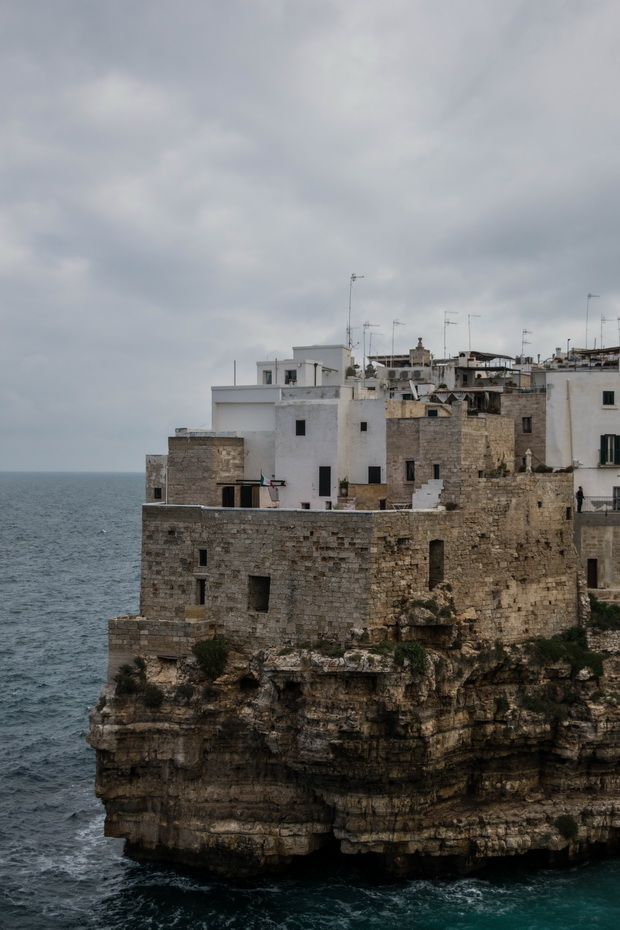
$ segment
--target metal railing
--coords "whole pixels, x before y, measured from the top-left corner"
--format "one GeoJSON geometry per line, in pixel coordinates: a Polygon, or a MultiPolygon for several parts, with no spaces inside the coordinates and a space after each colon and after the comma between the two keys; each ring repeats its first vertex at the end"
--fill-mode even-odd
{"type": "Polygon", "coordinates": [[[582,510],[582,512],[600,513],[609,511],[620,512],[620,498],[606,497],[584,496],[582,510]]]}

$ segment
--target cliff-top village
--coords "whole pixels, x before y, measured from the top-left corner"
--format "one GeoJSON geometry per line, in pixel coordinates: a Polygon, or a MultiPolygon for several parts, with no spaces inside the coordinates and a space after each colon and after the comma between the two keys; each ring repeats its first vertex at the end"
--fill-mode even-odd
{"type": "Polygon", "coordinates": [[[143,529],[140,615],[110,620],[109,683],[91,720],[90,742],[98,750],[98,791],[106,805],[106,832],[125,838],[133,855],[193,863],[224,875],[253,874],[325,848],[375,855],[392,875],[445,866],[464,870],[505,855],[528,855],[546,863],[575,861],[597,849],[616,852],[620,838],[620,736],[618,703],[620,635],[613,622],[593,624],[587,590],[610,602],[620,585],[620,419],[620,349],[560,351],[547,361],[470,351],[435,360],[421,339],[407,354],[365,356],[359,366],[346,345],[294,347],[291,359],[258,361],[256,384],[212,388],[212,430],[177,429],[165,455],[148,455],[143,529]]]}

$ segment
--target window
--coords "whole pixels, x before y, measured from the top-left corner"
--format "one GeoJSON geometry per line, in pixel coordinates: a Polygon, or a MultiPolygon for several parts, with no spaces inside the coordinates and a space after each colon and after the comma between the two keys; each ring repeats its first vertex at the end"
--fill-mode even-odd
{"type": "Polygon", "coordinates": [[[522,417],[522,433],[532,433],[532,417],[522,417]]]}
{"type": "Polygon", "coordinates": [[[263,373],[263,383],[264,385],[268,385],[272,384],[272,371],[270,370],[264,370],[263,373]]]}
{"type": "Polygon", "coordinates": [[[310,510],[310,503],[308,502],[301,502],[301,509],[308,510],[310,510]]]}
{"type": "Polygon", "coordinates": [[[381,484],[381,466],[368,466],[368,484],[381,484]]]}
{"type": "Polygon", "coordinates": [[[415,481],[415,462],[412,460],[407,460],[405,463],[406,481],[415,481]]]}
{"type": "Polygon", "coordinates": [[[438,479],[440,479],[441,475],[441,469],[439,464],[434,464],[433,467],[433,478],[437,480],[438,479]]]}
{"type": "Polygon", "coordinates": [[[326,497],[331,495],[331,466],[319,466],[319,496],[326,497]]]}
{"type": "Polygon", "coordinates": [[[206,579],[197,579],[197,601],[198,605],[204,605],[206,602],[206,579]]]}
{"type": "Polygon", "coordinates": [[[606,434],[601,436],[600,449],[600,464],[603,465],[607,464],[614,465],[620,464],[620,435],[606,434]]]}
{"type": "Polygon", "coordinates": [[[248,578],[248,609],[260,612],[267,612],[269,607],[270,580],[270,576],[256,576],[250,575],[248,578]]]}
{"type": "Polygon", "coordinates": [[[306,436],[306,423],[305,419],[296,419],[296,436],[306,436]]]}
{"type": "Polygon", "coordinates": [[[438,415],[438,410],[433,408],[434,409],[428,409],[427,412],[427,417],[437,417],[438,415]]]}
{"type": "Polygon", "coordinates": [[[235,491],[234,486],[226,486],[222,488],[222,507],[235,507],[235,491]]]}
{"type": "Polygon", "coordinates": [[[325,500],[325,509],[328,510],[332,510],[332,502],[331,500],[327,500],[326,502],[325,500]]]}
{"type": "Polygon", "coordinates": [[[297,373],[295,369],[291,370],[285,370],[285,384],[295,384],[297,380],[297,373]]]}
{"type": "Polygon", "coordinates": [[[607,406],[611,406],[615,405],[615,391],[602,391],[602,404],[607,406]]]}
{"type": "Polygon", "coordinates": [[[207,566],[207,550],[202,548],[198,550],[199,559],[198,560],[200,566],[207,566]]]}
{"type": "Polygon", "coordinates": [[[367,430],[367,422],[365,421],[361,421],[360,424],[360,431],[362,432],[366,432],[367,430]]]}
{"type": "Polygon", "coordinates": [[[155,487],[153,490],[153,496],[155,500],[161,500],[162,498],[162,491],[161,487],[155,487]]]}

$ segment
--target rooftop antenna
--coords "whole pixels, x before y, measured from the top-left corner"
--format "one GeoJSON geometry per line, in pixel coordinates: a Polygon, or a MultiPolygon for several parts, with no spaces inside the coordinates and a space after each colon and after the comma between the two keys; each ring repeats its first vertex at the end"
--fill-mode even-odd
{"type": "Polygon", "coordinates": [[[366,365],[366,331],[372,327],[378,327],[380,324],[372,324],[366,320],[363,324],[363,376],[365,379],[366,365]]]}
{"type": "Polygon", "coordinates": [[[395,325],[405,325],[397,320],[393,320],[392,329],[391,357],[390,362],[390,367],[393,368],[394,346],[395,325]]]}
{"type": "Polygon", "coordinates": [[[604,315],[601,315],[600,339],[600,346],[601,350],[602,350],[604,346],[603,337],[603,323],[608,322],[612,319],[610,318],[605,318],[604,315]]]}
{"type": "MultiPolygon", "coordinates": [[[[369,333],[369,356],[371,356],[372,352],[372,337],[373,333],[369,333]]],[[[380,334],[376,334],[374,335],[378,335],[380,334]]]]}
{"type": "Polygon", "coordinates": [[[349,297],[348,312],[347,340],[347,344],[350,350],[352,347],[352,339],[351,316],[352,285],[358,278],[364,278],[364,275],[359,275],[352,273],[350,277],[349,297]]]}
{"type": "Polygon", "coordinates": [[[458,311],[449,311],[445,310],[444,313],[443,340],[443,355],[445,360],[447,356],[446,343],[446,334],[447,326],[452,325],[457,325],[459,321],[452,321],[448,320],[448,314],[458,315],[458,311]]]}
{"type": "Polygon", "coordinates": [[[468,314],[468,348],[471,355],[471,318],[480,318],[480,315],[476,314],[468,314]]]}
{"type": "Polygon", "coordinates": [[[524,346],[532,343],[524,338],[528,334],[532,334],[532,331],[526,330],[528,329],[523,329],[522,331],[521,352],[521,356],[523,360],[524,354],[524,346]]]}
{"type": "Polygon", "coordinates": [[[585,348],[588,349],[588,329],[589,307],[589,303],[592,298],[598,298],[601,296],[592,293],[588,293],[586,301],[586,320],[585,343],[585,348]]]}

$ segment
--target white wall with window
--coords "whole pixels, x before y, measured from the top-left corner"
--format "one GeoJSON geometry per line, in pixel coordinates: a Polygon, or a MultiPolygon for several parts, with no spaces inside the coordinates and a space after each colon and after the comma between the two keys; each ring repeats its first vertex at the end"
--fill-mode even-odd
{"type": "Polygon", "coordinates": [[[547,424],[547,464],[554,467],[575,466],[575,487],[582,486],[586,497],[614,498],[614,487],[620,486],[620,408],[616,402],[620,397],[620,371],[606,368],[595,368],[580,370],[551,370],[546,372],[547,424]]]}

